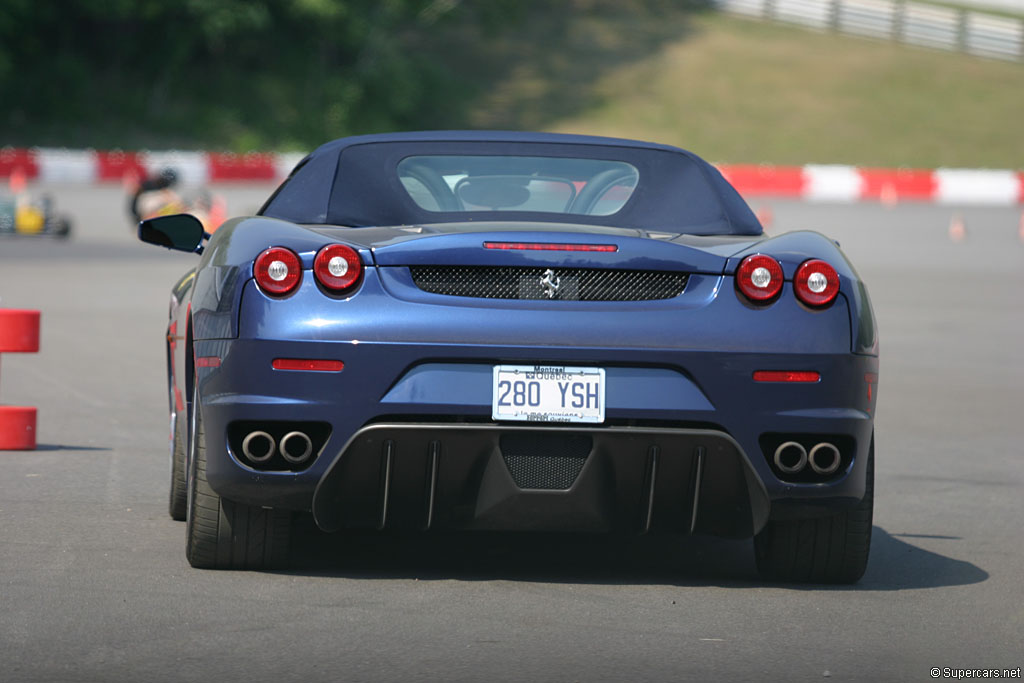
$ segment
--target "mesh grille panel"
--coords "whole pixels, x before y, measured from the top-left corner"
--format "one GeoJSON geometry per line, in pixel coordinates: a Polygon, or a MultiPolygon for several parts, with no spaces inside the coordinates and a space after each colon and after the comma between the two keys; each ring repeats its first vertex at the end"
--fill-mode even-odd
{"type": "Polygon", "coordinates": [[[555,489],[564,490],[570,488],[582,469],[592,447],[592,438],[585,435],[535,434],[506,434],[501,437],[500,446],[503,458],[517,486],[523,489],[555,489]]]}
{"type": "Polygon", "coordinates": [[[524,299],[578,301],[640,301],[672,298],[682,293],[687,281],[687,273],[667,271],[612,270],[602,269],[484,266],[411,266],[410,272],[417,287],[428,292],[453,296],[502,299],[524,299]]]}

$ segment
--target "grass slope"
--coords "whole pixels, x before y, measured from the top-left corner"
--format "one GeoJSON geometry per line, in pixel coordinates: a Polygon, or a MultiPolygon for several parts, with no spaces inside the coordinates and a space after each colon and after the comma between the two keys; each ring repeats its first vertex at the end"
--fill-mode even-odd
{"type": "Polygon", "coordinates": [[[470,125],[487,128],[526,128],[639,138],[680,145],[718,162],[843,163],[872,166],[1021,168],[1024,164],[1024,65],[972,57],[740,18],[714,12],[673,8],[671,3],[647,5],[646,11],[626,11],[596,2],[589,11],[531,16],[484,47],[473,74],[478,81],[503,70],[504,75],[482,88],[470,114],[470,125]]]}

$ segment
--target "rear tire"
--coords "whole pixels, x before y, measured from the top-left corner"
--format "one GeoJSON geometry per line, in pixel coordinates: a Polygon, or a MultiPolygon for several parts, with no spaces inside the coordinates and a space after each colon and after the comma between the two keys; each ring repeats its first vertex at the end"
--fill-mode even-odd
{"type": "Polygon", "coordinates": [[[71,232],[71,225],[69,219],[63,216],[56,219],[56,227],[54,233],[55,236],[60,239],[69,239],[71,232]]]}
{"type": "Polygon", "coordinates": [[[179,521],[185,521],[187,514],[187,489],[185,444],[187,437],[187,431],[181,416],[175,417],[173,412],[172,417],[174,423],[172,437],[171,460],[171,477],[169,497],[169,513],[172,519],[179,521]]]}
{"type": "Polygon", "coordinates": [[[193,454],[189,483],[186,556],[192,566],[198,568],[231,569],[263,569],[283,566],[287,562],[292,513],[288,511],[269,509],[237,503],[221,498],[208,484],[206,476],[207,461],[204,429],[197,396],[194,401],[194,419],[193,454]]]}
{"type": "Polygon", "coordinates": [[[865,496],[856,507],[832,516],[800,520],[770,521],[754,539],[756,561],[759,572],[764,579],[789,582],[834,583],[856,583],[865,572],[869,555],[873,513],[874,460],[874,438],[872,437],[867,464],[865,496]]]}

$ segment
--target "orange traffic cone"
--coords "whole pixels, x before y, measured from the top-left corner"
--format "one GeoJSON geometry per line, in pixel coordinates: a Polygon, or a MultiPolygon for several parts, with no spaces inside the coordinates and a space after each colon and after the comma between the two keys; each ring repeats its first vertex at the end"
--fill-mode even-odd
{"type": "Polygon", "coordinates": [[[770,205],[760,207],[755,211],[755,215],[766,232],[772,227],[773,221],[773,211],[770,205]]]}
{"type": "Polygon", "coordinates": [[[964,241],[967,235],[966,226],[964,219],[960,214],[954,214],[951,219],[948,233],[950,241],[957,243],[964,241]]]}
{"type": "Polygon", "coordinates": [[[19,195],[25,191],[27,184],[27,175],[23,167],[17,166],[12,170],[9,181],[9,187],[12,194],[19,195]]]}
{"type": "Polygon", "coordinates": [[[141,183],[141,179],[137,171],[133,168],[129,168],[122,174],[122,188],[126,193],[133,194],[137,191],[141,183]]]}
{"type": "Polygon", "coordinates": [[[218,195],[213,198],[209,214],[208,225],[208,230],[211,234],[227,219],[227,209],[225,200],[218,195]]]}

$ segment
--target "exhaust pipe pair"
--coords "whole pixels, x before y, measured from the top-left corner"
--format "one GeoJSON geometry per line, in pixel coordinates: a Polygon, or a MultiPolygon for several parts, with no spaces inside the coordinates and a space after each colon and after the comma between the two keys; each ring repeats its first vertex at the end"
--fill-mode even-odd
{"type": "Polygon", "coordinates": [[[808,454],[804,446],[794,441],[788,441],[780,445],[775,451],[773,460],[777,468],[786,474],[794,474],[800,472],[809,464],[812,470],[817,474],[826,476],[834,473],[839,469],[841,462],[841,455],[839,449],[831,443],[823,442],[815,445],[808,454]]]}
{"type": "MultiPolygon", "coordinates": [[[[244,438],[242,444],[243,455],[252,463],[261,464],[270,460],[277,453],[278,445],[270,434],[264,431],[252,431],[244,438]]],[[[280,442],[280,451],[285,460],[292,464],[302,464],[312,455],[313,447],[310,437],[303,432],[293,431],[285,435],[280,442]]]]}

